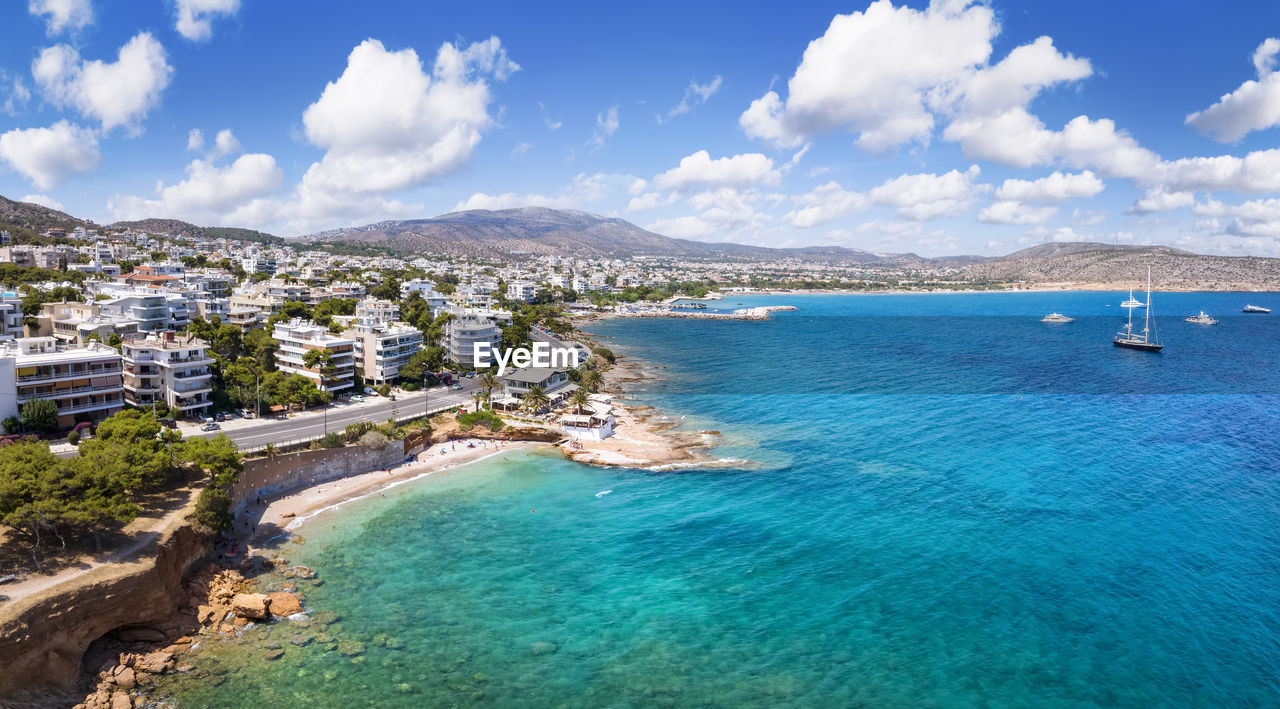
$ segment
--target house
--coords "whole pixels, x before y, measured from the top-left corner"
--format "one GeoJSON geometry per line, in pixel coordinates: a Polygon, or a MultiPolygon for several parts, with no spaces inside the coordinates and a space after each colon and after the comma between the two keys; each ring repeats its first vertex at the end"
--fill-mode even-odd
{"type": "Polygon", "coordinates": [[[523,396],[534,386],[541,386],[551,401],[550,405],[553,407],[568,397],[578,387],[569,381],[568,370],[548,367],[525,367],[506,374],[500,378],[503,385],[503,396],[491,402],[491,406],[496,410],[516,410],[523,407],[523,396]]]}
{"type": "Polygon", "coordinates": [[[612,406],[608,397],[600,394],[591,394],[591,401],[581,414],[575,408],[560,417],[560,423],[564,432],[571,437],[579,439],[596,440],[602,440],[612,435],[616,424],[612,406]]]}

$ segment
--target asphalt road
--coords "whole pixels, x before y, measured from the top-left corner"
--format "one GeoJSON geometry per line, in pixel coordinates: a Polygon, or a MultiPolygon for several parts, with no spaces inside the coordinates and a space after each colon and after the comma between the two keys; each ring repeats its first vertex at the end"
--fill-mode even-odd
{"type": "Polygon", "coordinates": [[[432,413],[454,407],[469,402],[473,393],[479,388],[474,379],[463,378],[463,391],[441,386],[432,388],[425,396],[423,392],[401,392],[395,401],[380,397],[370,397],[362,404],[334,404],[322,415],[310,414],[304,417],[282,420],[267,418],[253,425],[215,431],[187,433],[187,437],[214,437],[225,433],[243,450],[256,449],[270,443],[279,444],[321,437],[327,432],[342,432],[348,424],[364,421],[382,424],[394,415],[401,420],[421,415],[428,406],[432,413]]]}

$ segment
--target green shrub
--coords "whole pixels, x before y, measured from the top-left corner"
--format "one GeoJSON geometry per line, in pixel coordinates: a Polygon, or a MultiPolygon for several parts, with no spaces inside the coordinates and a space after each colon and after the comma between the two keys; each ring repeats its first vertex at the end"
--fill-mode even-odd
{"type": "Polygon", "coordinates": [[[74,445],[78,445],[81,437],[79,432],[74,430],[69,433],[67,437],[68,443],[74,445]]]}
{"type": "Polygon", "coordinates": [[[201,493],[197,501],[194,515],[197,522],[203,527],[213,532],[221,532],[230,529],[232,522],[232,516],[230,511],[231,499],[224,489],[217,487],[206,487],[201,493]]]}
{"type": "Polygon", "coordinates": [[[343,436],[335,432],[332,432],[325,435],[320,441],[320,446],[323,448],[340,448],[344,446],[343,436]]]}
{"type": "Polygon", "coordinates": [[[10,435],[20,433],[21,423],[17,416],[10,416],[0,421],[0,426],[3,426],[4,433],[10,435]]]}
{"type": "Polygon", "coordinates": [[[380,396],[385,397],[389,397],[391,393],[391,388],[389,384],[383,383],[385,384],[380,385],[376,390],[380,396]]]}
{"type": "Polygon", "coordinates": [[[597,347],[592,350],[594,354],[599,355],[611,364],[614,364],[616,360],[615,355],[610,349],[602,347],[597,347]]]}
{"type": "Polygon", "coordinates": [[[500,431],[505,425],[501,418],[489,410],[483,410],[460,415],[456,418],[460,428],[464,431],[470,431],[474,426],[481,425],[488,427],[491,431],[500,431]]]}

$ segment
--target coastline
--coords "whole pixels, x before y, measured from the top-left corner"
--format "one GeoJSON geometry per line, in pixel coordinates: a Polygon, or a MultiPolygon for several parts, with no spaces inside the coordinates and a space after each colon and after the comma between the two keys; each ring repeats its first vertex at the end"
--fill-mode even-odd
{"type": "Polygon", "coordinates": [[[505,453],[550,445],[544,442],[530,441],[501,441],[474,439],[478,445],[468,449],[466,440],[433,445],[418,455],[416,461],[387,470],[378,470],[335,480],[298,490],[290,494],[251,505],[246,510],[246,520],[237,520],[237,538],[255,547],[267,546],[279,538],[293,533],[307,522],[325,512],[337,509],[346,504],[433,474],[448,474],[457,468],[505,453]],[[251,525],[249,534],[244,533],[242,526],[247,519],[251,525]]]}

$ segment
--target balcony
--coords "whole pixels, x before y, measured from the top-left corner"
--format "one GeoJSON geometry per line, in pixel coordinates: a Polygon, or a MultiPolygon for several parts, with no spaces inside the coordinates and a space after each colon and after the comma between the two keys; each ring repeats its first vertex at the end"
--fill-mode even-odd
{"type": "Polygon", "coordinates": [[[84,403],[65,406],[59,405],[58,410],[59,415],[73,414],[98,410],[116,407],[122,407],[124,403],[122,397],[109,397],[99,401],[82,402],[84,403]]]}
{"type": "Polygon", "coordinates": [[[100,386],[85,386],[49,391],[36,391],[17,394],[17,401],[22,402],[37,399],[46,399],[53,400],[86,393],[116,391],[121,389],[121,385],[104,385],[100,386]]]}
{"type": "Polygon", "coordinates": [[[185,379],[206,378],[212,376],[212,374],[209,370],[205,369],[203,370],[187,370],[179,371],[175,370],[173,373],[174,379],[185,379]]]}
{"type": "Polygon", "coordinates": [[[89,377],[122,372],[122,368],[118,365],[81,368],[72,368],[65,371],[54,371],[16,377],[17,383],[27,383],[89,377]]]}

